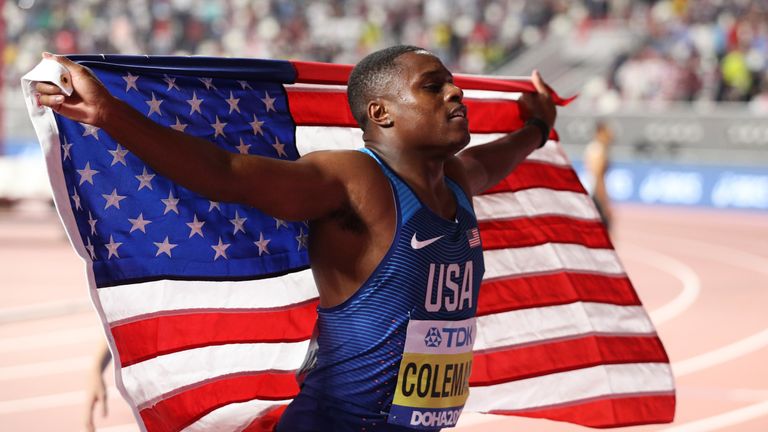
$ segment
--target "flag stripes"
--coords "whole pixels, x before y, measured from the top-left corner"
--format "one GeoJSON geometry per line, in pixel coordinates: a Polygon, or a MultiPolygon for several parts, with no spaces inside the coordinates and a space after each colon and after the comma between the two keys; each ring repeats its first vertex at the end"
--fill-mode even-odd
{"type": "MultiPolygon", "coordinates": [[[[670,421],[674,412],[674,388],[667,356],[617,256],[593,206],[559,145],[554,130],[547,145],[531,154],[511,175],[474,200],[487,269],[478,300],[476,350],[466,410],[547,418],[600,427],[670,421]]],[[[300,266],[265,279],[251,281],[225,277],[218,281],[186,280],[178,275],[94,286],[94,265],[87,252],[89,232],[77,232],[72,190],[66,190],[65,174],[77,182],[78,174],[62,172],[62,140],[56,130],[50,132],[53,117],[31,115],[44,145],[57,204],[77,252],[86,259],[96,305],[109,330],[112,348],[116,349],[117,375],[122,390],[147,431],[268,431],[298,389],[294,374],[307,351],[315,317],[317,291],[309,269],[300,266]]],[[[134,94],[120,74],[139,74],[139,84],[161,76],[211,77],[192,100],[172,100],[175,90],[153,95],[166,101],[161,111],[175,103],[188,111],[194,103],[213,104],[227,100],[230,108],[218,113],[215,124],[230,124],[227,134],[251,134],[236,150],[252,153],[250,147],[279,158],[285,150],[305,154],[314,150],[359,148],[363,137],[349,111],[344,90],[351,66],[303,62],[290,64],[254,61],[242,67],[238,62],[213,60],[213,69],[201,68],[199,59],[100,57],[84,59],[92,69],[117,71],[118,95],[134,94]],[[261,81],[284,84],[290,116],[295,123],[294,144],[276,136],[266,115],[280,97],[270,89],[247,92],[261,81]],[[244,114],[251,126],[235,125],[237,100],[232,92],[219,90],[214,86],[242,89],[257,105],[257,112],[244,114]],[[177,62],[194,63],[163,70],[177,62]]],[[[523,125],[517,97],[534,90],[529,80],[455,75],[455,83],[466,91],[472,146],[488,142],[523,125]]],[[[238,143],[216,138],[211,110],[196,127],[233,152],[238,143]]],[[[237,216],[219,210],[230,235],[237,216]]],[[[167,126],[174,122],[150,111],[149,117],[167,126]]],[[[78,133],[67,140],[84,140],[78,133]]],[[[104,202],[83,204],[103,207],[104,202]]]]}

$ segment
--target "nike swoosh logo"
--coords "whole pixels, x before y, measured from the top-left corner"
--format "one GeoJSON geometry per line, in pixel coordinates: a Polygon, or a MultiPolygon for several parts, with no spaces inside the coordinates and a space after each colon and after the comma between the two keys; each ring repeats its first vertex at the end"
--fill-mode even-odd
{"type": "Polygon", "coordinates": [[[443,235],[433,238],[421,241],[418,240],[415,232],[411,240],[411,247],[414,249],[420,249],[425,247],[437,241],[443,237],[445,236],[443,235]]]}

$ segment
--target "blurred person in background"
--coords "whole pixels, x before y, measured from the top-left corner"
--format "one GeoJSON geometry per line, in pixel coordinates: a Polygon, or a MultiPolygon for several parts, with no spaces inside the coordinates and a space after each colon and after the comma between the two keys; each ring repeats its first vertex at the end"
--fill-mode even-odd
{"type": "Polygon", "coordinates": [[[614,139],[614,133],[610,126],[606,121],[601,120],[596,123],[592,141],[586,146],[584,156],[584,165],[587,172],[587,178],[585,187],[592,198],[602,221],[609,233],[613,223],[613,217],[612,208],[606,185],[606,176],[610,163],[610,149],[614,139]]]}
{"type": "Polygon", "coordinates": [[[86,390],[86,410],[84,418],[84,430],[87,432],[93,432],[96,430],[94,420],[94,416],[97,409],[97,405],[101,404],[101,416],[105,418],[108,414],[108,397],[104,375],[112,357],[106,340],[99,345],[95,355],[93,363],[89,371],[88,382],[86,390]]]}

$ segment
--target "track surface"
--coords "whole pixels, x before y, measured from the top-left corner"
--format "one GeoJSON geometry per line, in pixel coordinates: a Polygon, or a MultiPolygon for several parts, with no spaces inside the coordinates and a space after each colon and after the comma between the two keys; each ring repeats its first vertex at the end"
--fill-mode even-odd
{"type": "MultiPolygon", "coordinates": [[[[614,243],[639,294],[657,326],[672,361],[678,389],[678,412],[674,424],[627,428],[622,430],[686,432],[693,431],[768,432],[768,236],[768,214],[652,207],[624,206],[618,208],[614,243]]],[[[85,408],[85,385],[102,332],[97,316],[90,307],[82,263],[71,249],[53,212],[45,206],[31,206],[0,214],[0,431],[81,431],[85,408]]],[[[584,431],[589,429],[557,422],[472,414],[465,414],[456,432],[537,431],[584,431]]],[[[97,419],[98,430],[110,432],[137,432],[130,410],[114,388],[109,389],[109,416],[97,419]]]]}

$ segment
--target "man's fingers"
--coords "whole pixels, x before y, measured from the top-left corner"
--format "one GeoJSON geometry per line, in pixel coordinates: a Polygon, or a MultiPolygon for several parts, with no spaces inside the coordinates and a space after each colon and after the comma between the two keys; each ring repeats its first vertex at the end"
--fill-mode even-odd
{"type": "Polygon", "coordinates": [[[38,98],[38,102],[42,105],[50,107],[55,109],[59,107],[60,105],[64,103],[65,97],[62,95],[52,95],[40,94],[38,98]]]}
{"type": "Polygon", "coordinates": [[[550,92],[546,84],[540,74],[538,70],[534,70],[531,77],[533,85],[537,92],[543,95],[548,97],[550,96],[550,92]]]}
{"type": "Polygon", "coordinates": [[[35,86],[35,91],[41,94],[48,95],[52,95],[63,94],[61,89],[57,86],[53,84],[46,82],[37,82],[35,86]]]}

